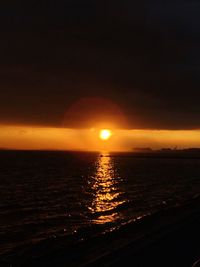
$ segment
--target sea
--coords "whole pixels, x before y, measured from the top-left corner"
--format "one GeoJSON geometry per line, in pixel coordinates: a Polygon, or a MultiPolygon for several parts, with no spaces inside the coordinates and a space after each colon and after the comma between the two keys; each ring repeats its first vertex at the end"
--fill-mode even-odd
{"type": "Polygon", "coordinates": [[[160,154],[130,153],[86,152],[42,151],[2,151],[0,153],[0,259],[6,257],[11,258],[18,253],[25,247],[30,247],[43,241],[53,238],[65,237],[69,239],[73,236],[88,238],[94,235],[112,231],[123,225],[152,214],[166,207],[172,207],[183,203],[199,194],[200,190],[200,157],[164,156],[160,154]]]}

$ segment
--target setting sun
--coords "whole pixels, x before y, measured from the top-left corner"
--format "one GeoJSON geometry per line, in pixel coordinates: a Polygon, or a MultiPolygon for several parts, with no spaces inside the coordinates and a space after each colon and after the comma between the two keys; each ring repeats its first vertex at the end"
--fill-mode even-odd
{"type": "Polygon", "coordinates": [[[112,133],[110,130],[106,129],[103,129],[101,130],[99,135],[102,140],[107,140],[111,137],[112,133]]]}

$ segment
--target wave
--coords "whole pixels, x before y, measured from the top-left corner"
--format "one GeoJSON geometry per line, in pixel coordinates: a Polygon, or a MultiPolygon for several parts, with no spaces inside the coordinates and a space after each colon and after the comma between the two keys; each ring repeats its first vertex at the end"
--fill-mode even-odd
{"type": "MultiPolygon", "coordinates": [[[[42,266],[46,261],[47,267],[53,256],[57,261],[68,262],[70,267],[74,260],[72,256],[76,254],[83,258],[83,253],[89,254],[90,249],[95,249],[95,251],[99,251],[99,257],[101,258],[105,256],[103,252],[105,249],[107,254],[114,251],[123,250],[127,249],[127,246],[132,246],[138,242],[144,245],[152,238],[159,238],[177,227],[180,227],[180,223],[192,220],[195,216],[200,214],[200,195],[195,195],[192,199],[188,200],[181,204],[178,204],[172,207],[162,206],[162,208],[152,213],[147,213],[134,219],[124,222],[119,225],[113,226],[109,228],[104,225],[92,225],[75,230],[71,235],[52,235],[45,239],[40,241],[36,240],[28,245],[20,247],[20,254],[16,251],[11,255],[5,253],[2,257],[2,266],[7,266],[4,264],[12,264],[12,266],[38,266],[42,266]]],[[[92,254],[93,260],[97,260],[95,256],[92,254]]]]}

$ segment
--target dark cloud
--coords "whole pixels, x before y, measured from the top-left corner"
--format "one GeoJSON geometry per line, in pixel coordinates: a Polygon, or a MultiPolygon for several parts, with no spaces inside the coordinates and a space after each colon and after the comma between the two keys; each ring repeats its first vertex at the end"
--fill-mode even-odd
{"type": "MultiPolygon", "coordinates": [[[[29,0],[26,4],[8,1],[0,9],[0,24],[1,32],[0,55],[0,122],[37,124],[57,126],[61,125],[67,110],[81,98],[90,97],[106,98],[118,105],[126,116],[128,121],[126,128],[156,128],[177,129],[200,128],[200,109],[199,102],[200,94],[199,87],[200,83],[199,72],[200,52],[199,48],[200,40],[200,21],[199,16],[200,6],[197,2],[187,1],[91,1],[72,0],[74,1],[59,1],[44,3],[29,0]]],[[[69,127],[75,124],[69,123],[69,127]]]]}

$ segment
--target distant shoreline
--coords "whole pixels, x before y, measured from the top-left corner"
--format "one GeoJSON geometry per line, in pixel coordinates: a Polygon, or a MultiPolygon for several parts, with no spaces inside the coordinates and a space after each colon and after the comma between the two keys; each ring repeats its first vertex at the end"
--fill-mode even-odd
{"type": "Polygon", "coordinates": [[[171,159],[169,158],[176,159],[200,159],[200,149],[198,148],[189,148],[191,149],[173,150],[166,150],[162,149],[162,150],[141,151],[132,151],[108,152],[92,151],[72,150],[27,150],[7,149],[0,149],[0,153],[40,153],[44,154],[49,153],[59,153],[63,154],[65,153],[69,153],[75,154],[73,153],[94,154],[98,154],[104,157],[110,157],[108,156],[115,157],[123,157],[144,158],[164,158],[171,159]]]}

